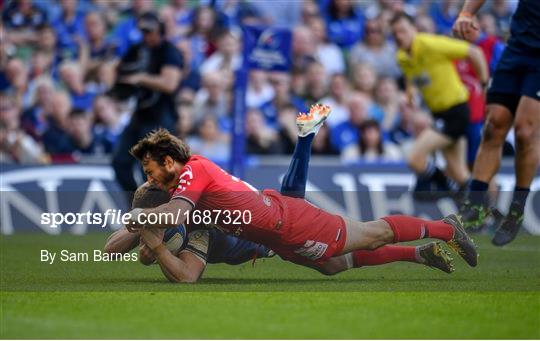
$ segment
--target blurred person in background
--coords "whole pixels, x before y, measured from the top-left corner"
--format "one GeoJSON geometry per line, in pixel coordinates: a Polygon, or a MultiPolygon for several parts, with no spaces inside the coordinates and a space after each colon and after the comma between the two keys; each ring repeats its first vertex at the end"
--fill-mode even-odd
{"type": "Polygon", "coordinates": [[[193,107],[186,103],[179,102],[177,106],[177,110],[178,118],[176,128],[177,135],[180,139],[185,140],[191,135],[193,134],[194,127],[193,114],[193,107]]]}
{"type": "Polygon", "coordinates": [[[378,77],[375,71],[371,65],[366,63],[362,63],[358,64],[352,65],[352,83],[354,91],[360,92],[364,94],[369,97],[371,97],[378,77]]]}
{"type": "Polygon", "coordinates": [[[305,26],[296,26],[292,32],[292,58],[293,70],[300,70],[304,71],[310,63],[316,60],[316,42],[315,37],[312,33],[309,27],[305,26]]]}
{"type": "Polygon", "coordinates": [[[82,43],[86,36],[84,25],[84,12],[79,9],[79,0],[60,0],[61,11],[59,17],[51,23],[57,36],[58,44],[57,48],[58,48],[63,59],[73,59],[78,58],[80,51],[80,44],[82,43]]]}
{"type": "Polygon", "coordinates": [[[117,23],[112,33],[112,38],[117,48],[117,52],[120,58],[126,53],[131,46],[139,43],[143,40],[143,35],[137,24],[139,17],[143,14],[152,11],[154,2],[146,0],[133,0],[130,2],[131,6],[128,10],[126,18],[117,23]]]}
{"type": "Polygon", "coordinates": [[[388,77],[383,77],[378,80],[374,90],[374,98],[376,110],[380,111],[380,115],[382,118],[381,123],[381,129],[385,134],[393,129],[397,125],[399,124],[401,114],[400,113],[400,104],[399,106],[400,95],[397,82],[394,78],[388,77]]]}
{"type": "Polygon", "coordinates": [[[68,118],[72,109],[71,96],[65,91],[56,91],[53,96],[52,101],[52,110],[47,119],[47,127],[42,136],[42,141],[46,150],[53,158],[55,161],[55,154],[62,154],[70,152],[70,147],[68,143],[69,137],[68,139],[67,132],[69,123],[68,118]]]}
{"type": "Polygon", "coordinates": [[[338,151],[334,148],[331,141],[330,128],[326,125],[322,125],[318,132],[313,140],[312,147],[312,154],[316,155],[320,155],[329,156],[339,155],[338,151]]]}
{"type": "MultiPolygon", "coordinates": [[[[200,73],[203,75],[208,72],[214,72],[221,71],[226,78],[233,80],[234,78],[234,72],[240,68],[242,63],[242,58],[240,48],[240,40],[235,32],[228,30],[223,30],[216,36],[216,44],[217,50],[208,58],[204,61],[200,67],[200,73]]],[[[232,81],[227,82],[232,84],[232,81]]]]}
{"type": "Polygon", "coordinates": [[[323,65],[319,62],[313,61],[307,67],[305,76],[306,86],[303,96],[306,108],[314,104],[318,103],[327,95],[329,82],[328,81],[326,71],[323,65]]]}
{"type": "Polygon", "coordinates": [[[465,186],[469,178],[469,173],[466,163],[465,137],[470,113],[467,102],[468,98],[468,91],[459,78],[454,62],[460,59],[468,59],[481,79],[483,86],[487,85],[489,73],[482,51],[477,47],[468,43],[446,37],[417,32],[412,18],[401,12],[393,18],[391,23],[394,36],[398,45],[397,60],[406,78],[408,94],[415,86],[420,90],[424,101],[435,119],[435,123],[433,127],[422,132],[418,137],[408,158],[409,167],[416,172],[418,180],[413,195],[418,199],[428,199],[457,192],[465,186]],[[429,155],[440,149],[447,161],[446,174],[429,160],[429,155]],[[432,191],[444,191],[436,193],[432,191]]]}
{"type": "Polygon", "coordinates": [[[328,30],[328,39],[347,51],[352,46],[363,37],[363,16],[355,9],[353,1],[349,0],[329,0],[326,12],[326,18],[328,30]]]}
{"type": "Polygon", "coordinates": [[[453,23],[457,16],[459,12],[459,7],[460,3],[452,0],[443,0],[439,1],[434,1],[429,4],[428,12],[435,24],[436,30],[437,33],[443,35],[450,35],[452,31],[452,27],[453,23]]]}
{"type": "Polygon", "coordinates": [[[13,1],[8,1],[2,13],[2,21],[5,26],[6,32],[10,37],[11,42],[17,45],[33,44],[38,40],[35,34],[36,29],[41,25],[47,23],[48,17],[45,11],[30,0],[17,0],[13,1]]]}
{"type": "Polygon", "coordinates": [[[6,61],[5,68],[2,73],[7,82],[7,86],[3,91],[8,93],[14,98],[15,104],[18,108],[28,107],[30,99],[27,95],[29,76],[29,71],[27,65],[25,65],[24,61],[18,58],[13,58],[6,61]]]}
{"type": "Polygon", "coordinates": [[[23,112],[21,119],[21,125],[23,129],[35,139],[39,141],[47,126],[47,120],[53,109],[53,99],[55,92],[54,84],[52,79],[46,76],[42,76],[35,80],[35,87],[34,100],[32,105],[23,112]]]}
{"type": "Polygon", "coordinates": [[[281,151],[281,147],[278,138],[278,133],[273,129],[267,126],[263,115],[259,109],[249,109],[246,115],[246,135],[247,141],[246,145],[247,153],[252,154],[279,154],[281,151]]]}
{"type": "Polygon", "coordinates": [[[76,161],[80,154],[102,154],[107,151],[108,148],[110,152],[111,147],[106,140],[102,140],[103,144],[99,145],[95,137],[92,129],[93,117],[91,113],[76,109],[71,112],[68,119],[68,126],[67,131],[69,138],[70,149],[69,154],[70,152],[76,161]]]}
{"type": "Polygon", "coordinates": [[[187,139],[187,143],[189,144],[190,148],[193,153],[199,154],[216,162],[225,162],[229,160],[230,153],[229,140],[228,136],[220,131],[217,119],[212,116],[205,116],[197,123],[197,134],[187,139]]]}
{"type": "Polygon", "coordinates": [[[91,12],[86,15],[85,20],[86,43],[88,44],[88,56],[86,56],[88,60],[85,66],[84,75],[97,73],[98,68],[105,62],[112,62],[117,58],[118,54],[117,47],[114,42],[106,37],[106,23],[101,13],[97,12],[91,12]]]}
{"type": "Polygon", "coordinates": [[[490,7],[487,13],[491,14],[495,20],[497,31],[496,35],[506,40],[510,31],[511,23],[511,19],[514,12],[516,8],[517,1],[498,0],[490,1],[490,7]]]}
{"type": "Polygon", "coordinates": [[[112,153],[113,149],[117,142],[122,132],[129,122],[129,114],[125,112],[123,113],[120,112],[117,104],[114,100],[109,97],[104,95],[100,95],[93,101],[93,115],[95,120],[95,124],[93,130],[94,135],[104,153],[112,153]]]}
{"type": "Polygon", "coordinates": [[[384,142],[380,127],[377,121],[373,120],[365,120],[360,126],[359,139],[357,144],[350,145],[343,149],[341,153],[341,159],[346,162],[356,162],[360,161],[369,162],[395,162],[403,160],[403,155],[397,146],[390,142],[384,142]]]}
{"type": "Polygon", "coordinates": [[[75,108],[80,109],[84,111],[91,110],[93,101],[97,93],[91,90],[84,82],[83,71],[79,63],[73,62],[63,62],[59,68],[60,79],[71,97],[72,106],[75,108]]]}
{"type": "Polygon", "coordinates": [[[369,119],[369,109],[371,101],[369,97],[361,93],[356,92],[351,94],[347,102],[349,115],[348,120],[332,128],[331,133],[332,144],[335,149],[340,152],[350,145],[356,144],[359,139],[359,129],[363,122],[369,119]]]}
{"type": "Polygon", "coordinates": [[[343,74],[338,73],[332,75],[330,79],[329,91],[329,95],[321,100],[322,103],[331,107],[332,109],[332,113],[327,120],[327,125],[331,128],[336,126],[346,121],[349,117],[348,101],[349,93],[349,85],[346,76],[343,74]]]}
{"type": "Polygon", "coordinates": [[[159,127],[163,127],[173,131],[177,117],[175,102],[175,96],[182,76],[183,60],[181,55],[177,48],[165,39],[165,27],[155,14],[150,12],[139,16],[138,27],[143,33],[143,39],[141,43],[132,46],[123,57],[117,69],[117,78],[118,86],[111,90],[112,95],[123,97],[119,93],[115,93],[115,89],[130,96],[135,95],[136,105],[130,122],[120,137],[115,149],[112,162],[117,180],[126,193],[129,202],[131,202],[132,193],[137,187],[133,172],[137,161],[127,152],[135,143],[151,131],[159,127]],[[137,69],[134,74],[131,66],[135,63],[137,69]]]}
{"type": "Polygon", "coordinates": [[[190,42],[192,55],[191,64],[192,69],[199,69],[199,68],[206,58],[214,52],[215,48],[216,47],[211,44],[218,27],[216,20],[216,13],[213,8],[205,6],[201,6],[194,9],[191,28],[187,35],[187,40],[190,42]]]}
{"type": "Polygon", "coordinates": [[[337,45],[329,41],[326,34],[327,30],[325,21],[319,17],[315,17],[310,20],[308,26],[313,34],[313,42],[315,45],[315,57],[324,67],[328,75],[345,72],[345,65],[343,53],[337,45]]]}
{"type": "Polygon", "coordinates": [[[302,2],[301,18],[301,22],[302,24],[307,26],[311,26],[311,20],[318,19],[320,18],[321,14],[318,3],[314,0],[306,0],[302,2]]]}
{"type": "Polygon", "coordinates": [[[269,101],[274,97],[275,93],[273,88],[269,82],[267,72],[260,70],[252,70],[249,74],[249,80],[247,89],[246,94],[246,106],[249,108],[257,108],[261,106],[269,101]]]}
{"type": "Polygon", "coordinates": [[[415,19],[415,25],[417,29],[418,32],[433,34],[436,34],[436,29],[435,24],[433,20],[429,15],[421,14],[422,15],[418,15],[415,19]]]}
{"type": "Polygon", "coordinates": [[[269,79],[274,91],[274,97],[269,101],[261,105],[259,109],[260,109],[265,119],[266,124],[275,129],[278,129],[278,121],[279,113],[284,107],[293,106],[297,112],[305,112],[309,109],[305,105],[302,99],[292,93],[291,84],[291,74],[284,72],[274,72],[269,75],[269,79]]]}
{"type": "Polygon", "coordinates": [[[20,127],[19,111],[12,97],[7,94],[3,93],[0,96],[0,162],[8,162],[26,164],[44,164],[50,161],[48,155],[44,152],[43,147],[30,136],[23,131],[20,127]]]}
{"type": "Polygon", "coordinates": [[[261,17],[263,24],[282,27],[292,28],[300,22],[302,7],[302,1],[275,0],[271,1],[252,1],[251,4],[261,17]]]}
{"type": "Polygon", "coordinates": [[[364,29],[364,38],[362,42],[358,42],[351,50],[349,56],[349,64],[352,65],[363,63],[369,64],[379,76],[399,77],[401,73],[395,59],[396,48],[394,44],[386,40],[381,20],[379,18],[367,20],[364,29]]]}
{"type": "Polygon", "coordinates": [[[196,94],[193,103],[193,115],[195,122],[201,119],[205,116],[211,116],[217,118],[227,117],[230,113],[231,100],[230,95],[227,91],[225,81],[219,72],[207,72],[202,79],[202,86],[196,94]]]}

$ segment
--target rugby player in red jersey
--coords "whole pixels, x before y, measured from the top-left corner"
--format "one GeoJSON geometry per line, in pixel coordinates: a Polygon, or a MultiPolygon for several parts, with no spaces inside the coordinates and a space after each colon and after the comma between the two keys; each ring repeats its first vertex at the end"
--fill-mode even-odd
{"type": "MultiPolygon", "coordinates": [[[[409,216],[396,215],[369,222],[361,222],[327,212],[300,198],[287,197],[274,190],[258,191],[250,185],[229,174],[212,162],[201,156],[191,155],[188,146],[165,130],[161,129],[153,132],[136,144],[130,152],[141,162],[150,183],[172,192],[172,199],[167,203],[152,209],[135,209],[131,211],[131,229],[143,228],[147,217],[151,214],[162,218],[150,228],[146,227],[141,233],[144,241],[144,230],[151,231],[156,228],[173,228],[182,223],[191,224],[190,217],[209,216],[209,225],[241,238],[266,245],[284,259],[302,265],[314,268],[323,273],[332,273],[336,262],[344,264],[345,269],[366,265],[366,250],[378,250],[386,244],[429,238],[443,240],[471,266],[477,266],[477,254],[474,244],[465,232],[459,219],[454,214],[439,221],[431,221],[409,216]]],[[[417,248],[410,248],[403,252],[389,253],[384,252],[371,259],[374,263],[414,258],[417,248]]],[[[330,109],[325,106],[315,106],[304,118],[305,129],[311,129],[314,124],[321,124],[320,115],[327,115],[330,109]]],[[[160,240],[153,252],[159,253],[164,247],[160,240]]]]}

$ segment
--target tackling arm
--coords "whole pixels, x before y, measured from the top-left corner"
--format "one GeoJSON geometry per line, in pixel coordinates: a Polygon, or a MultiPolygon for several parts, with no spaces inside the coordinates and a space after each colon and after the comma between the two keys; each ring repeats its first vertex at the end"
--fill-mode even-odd
{"type": "Polygon", "coordinates": [[[205,264],[193,254],[190,252],[180,252],[176,258],[165,246],[164,244],[161,244],[152,251],[157,259],[163,273],[171,282],[184,283],[193,283],[197,281],[202,274],[205,268],[205,264]]]}
{"type": "Polygon", "coordinates": [[[116,253],[126,253],[138,246],[139,242],[139,233],[130,233],[124,226],[123,228],[115,232],[109,236],[104,247],[104,251],[109,254],[116,253]]]}

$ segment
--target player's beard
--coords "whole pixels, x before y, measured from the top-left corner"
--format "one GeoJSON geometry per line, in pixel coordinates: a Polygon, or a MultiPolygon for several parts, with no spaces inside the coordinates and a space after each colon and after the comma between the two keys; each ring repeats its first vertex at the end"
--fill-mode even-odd
{"type": "Polygon", "coordinates": [[[167,190],[176,186],[177,185],[176,176],[177,176],[176,172],[172,171],[173,172],[169,172],[165,170],[164,169],[164,174],[162,183],[164,184],[164,189],[167,190]]]}

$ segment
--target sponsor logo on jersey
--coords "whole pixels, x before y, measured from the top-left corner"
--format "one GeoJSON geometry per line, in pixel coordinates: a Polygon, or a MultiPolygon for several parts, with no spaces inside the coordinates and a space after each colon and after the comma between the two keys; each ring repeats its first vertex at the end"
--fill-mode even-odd
{"type": "Polygon", "coordinates": [[[296,253],[302,256],[312,260],[316,260],[322,257],[327,249],[329,245],[321,242],[316,242],[312,240],[309,240],[305,242],[304,246],[294,251],[296,253]]]}

